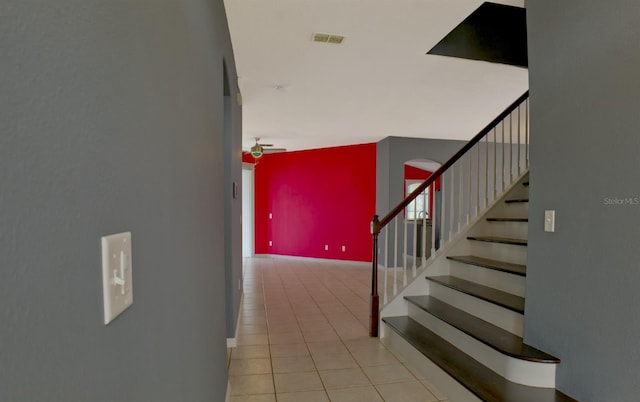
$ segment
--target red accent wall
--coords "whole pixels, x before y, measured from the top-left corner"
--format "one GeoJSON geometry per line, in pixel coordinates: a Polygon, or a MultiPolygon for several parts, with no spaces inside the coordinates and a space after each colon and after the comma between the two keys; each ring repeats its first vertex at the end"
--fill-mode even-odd
{"type": "Polygon", "coordinates": [[[245,163],[251,163],[251,164],[255,163],[255,158],[248,152],[243,152],[242,155],[242,162],[245,163]]]}
{"type": "Polygon", "coordinates": [[[370,222],[375,211],[376,183],[376,144],[367,144],[262,155],[255,166],[255,253],[260,254],[273,254],[358,261],[371,261],[371,236],[369,230],[370,222]],[[347,249],[342,251],[343,244],[347,249]],[[323,249],[328,244],[328,250],[323,249]]]}

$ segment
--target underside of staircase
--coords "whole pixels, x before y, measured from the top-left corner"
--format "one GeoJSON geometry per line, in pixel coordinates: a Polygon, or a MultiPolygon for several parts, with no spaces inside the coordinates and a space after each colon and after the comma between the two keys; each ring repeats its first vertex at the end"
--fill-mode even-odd
{"type": "Polygon", "coordinates": [[[415,279],[424,282],[424,293],[416,294],[413,287],[392,302],[403,305],[381,310],[383,341],[425,372],[442,377],[438,383],[448,384],[443,391],[451,401],[510,401],[519,402],[576,401],[570,397],[555,389],[555,369],[561,360],[522,342],[525,305],[526,256],[528,215],[528,175],[525,175],[463,235],[437,257],[446,268],[433,273],[427,267],[425,276],[415,279]],[[397,311],[407,311],[402,316],[397,311]]]}

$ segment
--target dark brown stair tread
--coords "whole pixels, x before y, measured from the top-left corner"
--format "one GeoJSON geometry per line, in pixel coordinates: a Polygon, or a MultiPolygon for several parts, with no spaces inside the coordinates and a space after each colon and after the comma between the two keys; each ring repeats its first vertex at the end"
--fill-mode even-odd
{"type": "Polygon", "coordinates": [[[443,302],[435,297],[429,296],[405,296],[406,300],[425,311],[501,353],[514,358],[535,362],[556,364],[561,361],[555,357],[523,343],[522,338],[494,325],[443,302]]]}
{"type": "Polygon", "coordinates": [[[524,298],[492,288],[451,276],[427,276],[426,279],[450,288],[470,295],[513,311],[519,313],[524,313],[524,298]]]}
{"type": "Polygon", "coordinates": [[[528,222],[528,218],[487,218],[486,220],[490,222],[528,222]]]}
{"type": "Polygon", "coordinates": [[[552,388],[542,388],[526,386],[508,381],[461,351],[414,320],[407,316],[385,317],[381,320],[420,352],[480,399],[487,402],[578,402],[572,398],[552,388]]]}
{"type": "Polygon", "coordinates": [[[474,265],[491,269],[523,276],[526,276],[526,267],[525,265],[509,263],[507,262],[489,259],[475,256],[468,255],[466,256],[447,256],[447,259],[467,264],[474,265]]]}
{"type": "Polygon", "coordinates": [[[471,240],[487,242],[499,243],[516,245],[525,246],[527,245],[527,239],[518,239],[498,237],[488,236],[468,236],[467,239],[471,240]]]}
{"type": "Polygon", "coordinates": [[[519,199],[515,199],[505,200],[506,203],[528,203],[529,201],[529,199],[527,198],[523,198],[519,199]]]}

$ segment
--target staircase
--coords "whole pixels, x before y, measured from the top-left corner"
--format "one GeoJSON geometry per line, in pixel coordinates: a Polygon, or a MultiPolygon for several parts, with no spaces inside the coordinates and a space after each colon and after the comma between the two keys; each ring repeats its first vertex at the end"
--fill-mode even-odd
{"type": "Polygon", "coordinates": [[[416,279],[424,282],[422,294],[415,294],[418,286],[408,287],[404,294],[381,311],[383,341],[444,387],[443,391],[451,401],[533,401],[538,402],[575,400],[555,389],[555,369],[561,360],[522,342],[523,326],[528,214],[528,179],[526,174],[471,226],[432,262],[439,274],[432,274],[428,268],[425,277],[416,279]],[[400,310],[406,314],[394,314],[400,310]]]}

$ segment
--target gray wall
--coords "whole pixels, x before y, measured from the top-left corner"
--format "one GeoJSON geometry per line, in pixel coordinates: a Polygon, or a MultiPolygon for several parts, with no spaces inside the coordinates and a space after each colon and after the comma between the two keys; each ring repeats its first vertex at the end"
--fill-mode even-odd
{"type": "MultiPolygon", "coordinates": [[[[0,254],[3,258],[0,285],[0,401],[223,401],[226,386],[224,230],[224,179],[222,59],[227,58],[233,93],[237,91],[233,58],[222,1],[94,0],[1,0],[0,5],[0,206],[0,254]],[[100,236],[124,231],[132,231],[134,305],[106,327],[103,322],[100,236]]],[[[232,114],[234,135],[240,135],[240,110],[236,104],[232,114]]]]}
{"type": "Polygon", "coordinates": [[[429,159],[442,164],[466,144],[466,141],[432,139],[395,137],[387,137],[377,143],[376,192],[376,211],[381,218],[400,202],[404,197],[404,163],[413,159],[429,159]]]}
{"type": "Polygon", "coordinates": [[[638,243],[640,236],[640,206],[636,202],[640,194],[640,120],[637,115],[640,102],[640,23],[640,3],[636,0],[620,0],[612,3],[593,0],[538,0],[527,3],[531,101],[531,166],[530,211],[525,341],[561,358],[557,376],[558,387],[582,401],[630,401],[639,399],[640,385],[637,372],[640,365],[640,279],[638,243]],[[556,233],[543,233],[543,218],[545,209],[556,209],[556,233]],[[607,199],[621,199],[621,206],[607,199]]]}

